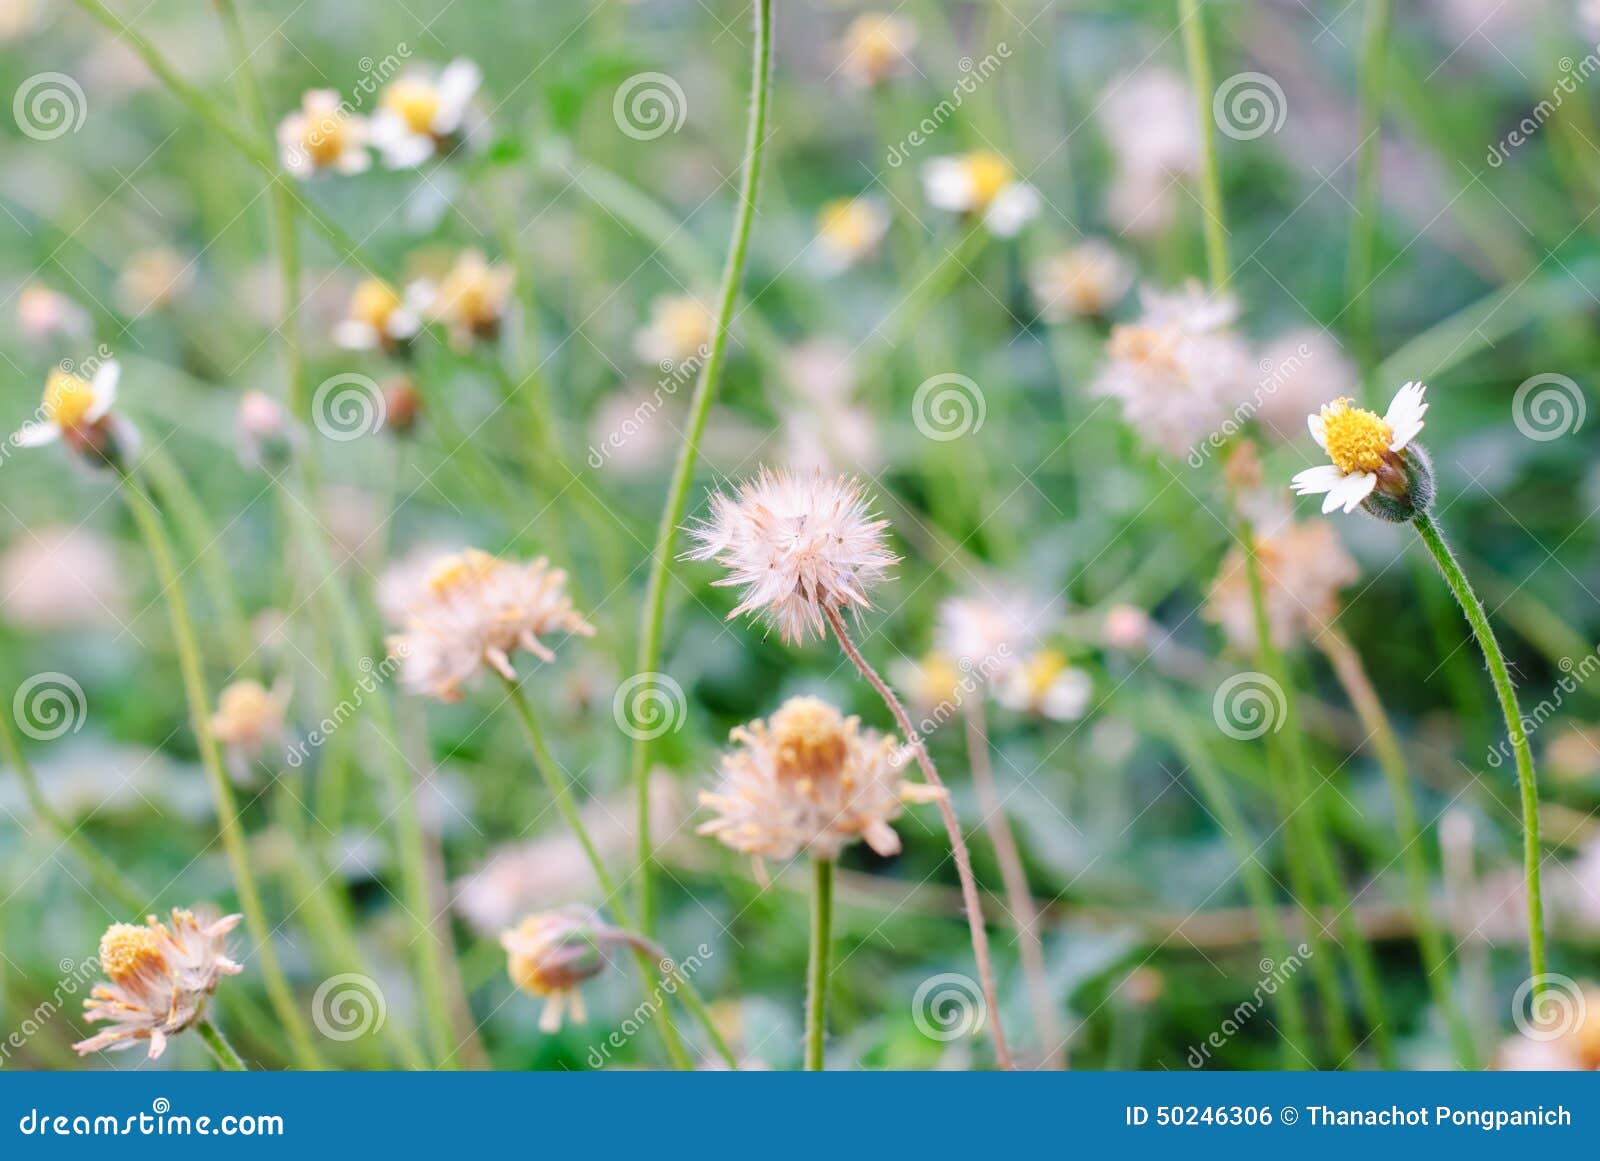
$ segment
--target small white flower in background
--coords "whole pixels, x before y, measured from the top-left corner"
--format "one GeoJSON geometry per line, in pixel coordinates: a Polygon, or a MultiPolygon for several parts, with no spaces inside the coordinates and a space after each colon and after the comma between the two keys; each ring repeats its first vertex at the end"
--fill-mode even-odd
{"type": "Polygon", "coordinates": [[[701,803],[717,815],[697,830],[756,860],[758,877],[764,877],[763,860],[785,861],[804,851],[818,858],[833,859],[849,844],[864,840],[880,857],[898,854],[902,843],[890,824],[906,804],[939,801],[944,791],[902,778],[906,765],[898,739],[869,729],[814,696],[788,699],[770,718],[735,728],[729,736],[734,745],[721,759],[718,789],[701,793],[701,803]]]}
{"type": "Polygon", "coordinates": [[[1013,167],[1005,158],[991,151],[975,151],[964,155],[934,158],[923,167],[922,176],[925,194],[931,205],[943,210],[980,217],[991,233],[1001,237],[1012,237],[1039,212],[1041,201],[1037,190],[1019,178],[1013,167]]]}
{"type": "Polygon", "coordinates": [[[639,358],[651,364],[676,365],[704,355],[709,345],[715,320],[710,309],[691,295],[666,295],[657,297],[651,305],[650,322],[636,335],[634,347],[639,358]]]}
{"type": "Polygon", "coordinates": [[[187,910],[173,909],[169,926],[149,915],[144,926],[122,923],[110,926],[100,940],[99,960],[108,982],[96,985],[84,1005],[86,1020],[112,1025],[73,1046],[81,1056],[105,1049],[126,1048],[147,1040],[149,1059],[161,1057],[169,1037],[190,1028],[202,1015],[206,1004],[223,976],[237,974],[243,969],[225,954],[224,940],[242,918],[236,914],[217,919],[187,910]]]}
{"type": "Polygon", "coordinates": [[[254,680],[245,679],[228,684],[220,691],[217,708],[211,719],[211,728],[218,742],[228,750],[230,760],[241,775],[248,762],[261,756],[268,744],[282,739],[286,726],[286,715],[289,693],[286,686],[279,685],[270,690],[254,680]]]}
{"type": "Polygon", "coordinates": [[[714,492],[708,521],[691,531],[698,546],[687,555],[694,560],[715,560],[730,571],[715,585],[740,587],[740,603],[728,614],[730,620],[748,612],[763,615],[778,627],[784,642],[802,643],[809,630],[826,637],[824,610],[870,609],[868,595],[898,560],[884,541],[888,521],[874,517],[856,479],[762,469],[757,478],[745,482],[734,496],[714,492]]]}
{"type": "Polygon", "coordinates": [[[1108,648],[1129,652],[1146,648],[1150,643],[1154,626],[1148,613],[1135,605],[1121,604],[1113,606],[1106,611],[1101,630],[1101,639],[1108,648]]]}
{"type": "Polygon", "coordinates": [[[1288,331],[1260,351],[1258,389],[1259,404],[1255,416],[1264,432],[1284,441],[1299,439],[1306,414],[1328,400],[1350,395],[1357,388],[1358,378],[1355,368],[1338,343],[1324,330],[1312,326],[1288,331]]]}
{"type": "Polygon", "coordinates": [[[1348,398],[1335,399],[1307,418],[1311,434],[1332,462],[1297,473],[1292,482],[1296,495],[1327,494],[1321,509],[1326,514],[1340,507],[1347,514],[1370,498],[1382,483],[1385,491],[1403,495],[1416,486],[1403,454],[1422,429],[1427,408],[1424,385],[1414,381],[1402,386],[1384,416],[1354,405],[1348,398]]]}
{"type": "Polygon", "coordinates": [[[872,87],[912,70],[910,54],[918,42],[919,34],[915,24],[898,14],[864,13],[854,19],[847,28],[839,45],[840,59],[839,70],[848,78],[861,87],[872,87]]]}
{"type": "Polygon", "coordinates": [[[785,462],[793,468],[875,472],[882,464],[883,446],[872,411],[852,402],[856,381],[848,346],[825,339],[803,342],[787,352],[783,365],[784,378],[801,402],[782,408],[785,462]]]}
{"type": "MultiPolygon", "coordinates": [[[[962,672],[952,658],[934,649],[917,659],[898,658],[891,667],[891,678],[894,685],[904,693],[909,704],[920,714],[929,714],[944,706],[953,709],[959,695],[962,672]]],[[[918,730],[926,729],[929,723],[923,723],[918,730]]]]}
{"type": "Polygon", "coordinates": [[[1103,316],[1127,292],[1133,281],[1132,265],[1120,252],[1101,239],[1090,239],[1064,252],[1045,258],[1033,266],[1030,279],[1032,292],[1042,314],[1051,321],[1063,321],[1077,317],[1103,316]]]}
{"type": "Polygon", "coordinates": [[[481,71],[473,61],[458,57],[436,73],[428,69],[411,69],[387,84],[379,99],[379,108],[371,120],[370,140],[390,169],[414,168],[435,155],[447,151],[463,133],[469,108],[482,81],[481,71]]]}
{"type": "Polygon", "coordinates": [[[551,568],[543,558],[526,563],[509,562],[474,548],[436,560],[423,587],[410,598],[401,615],[402,630],[388,639],[391,655],[401,660],[400,681],[409,691],[451,702],[461,697],[460,686],[488,666],[510,681],[516,678],[510,656],[520,648],[547,662],[555,658],[543,639],[556,634],[594,635],[595,629],[576,612],[565,590],[566,572],[551,568]]]}
{"type": "Polygon", "coordinates": [[[347,175],[363,172],[370,167],[370,156],[367,151],[368,125],[364,117],[345,108],[337,91],[326,89],[308,90],[302,97],[301,108],[284,117],[277,128],[280,162],[288,173],[303,180],[325,170],[347,175]]]}
{"type": "Polygon", "coordinates": [[[110,360],[100,364],[88,381],[57,367],[49,374],[37,418],[26,423],[10,438],[19,447],[38,447],[63,439],[76,450],[105,452],[117,434],[110,429],[114,420],[110,412],[117,398],[120,364],[110,360]]]}
{"type": "Polygon", "coordinates": [[[185,295],[193,285],[196,259],[188,258],[167,247],[154,247],[136,252],[122,269],[118,281],[118,299],[124,311],[136,316],[164,308],[185,295]]]}
{"type": "Polygon", "coordinates": [[[1136,323],[1113,327],[1107,349],[1108,359],[1091,386],[1092,393],[1120,400],[1124,419],[1149,443],[1171,455],[1180,455],[1220,429],[1234,403],[1243,400],[1256,376],[1247,346],[1230,330],[1237,308],[1228,295],[1208,295],[1198,283],[1191,283],[1181,292],[1165,294],[1145,289],[1140,293],[1144,311],[1136,323]]]}
{"type": "Polygon", "coordinates": [[[251,470],[279,466],[286,460],[296,441],[296,430],[282,405],[275,399],[259,391],[251,390],[241,394],[236,415],[235,428],[241,463],[251,470]]]}
{"type": "MultiPolygon", "coordinates": [[[[1265,609],[1273,644],[1280,650],[1313,635],[1337,613],[1339,591],[1359,579],[1360,571],[1329,523],[1318,521],[1291,525],[1257,540],[1256,553],[1260,566],[1265,609]]],[[[1205,616],[1220,625],[1230,645],[1241,652],[1254,653],[1258,643],[1249,576],[1242,548],[1235,547],[1227,554],[1211,590],[1205,616]]]]}
{"type": "Polygon", "coordinates": [[[87,529],[63,525],[49,525],[22,532],[0,557],[0,615],[10,622],[35,632],[66,627],[94,626],[119,620],[127,605],[125,574],[111,541],[87,529]]]}
{"type": "Polygon", "coordinates": [[[1088,710],[1093,686],[1087,673],[1071,666],[1060,650],[1040,649],[1004,671],[997,686],[996,697],[1000,704],[1014,711],[1040,716],[1056,721],[1076,720],[1088,710]]]}
{"type": "Polygon", "coordinates": [[[946,599],[939,605],[935,635],[935,647],[964,668],[992,670],[1017,664],[1041,634],[1049,611],[1039,603],[1018,593],[1007,592],[997,596],[971,596],[946,599]]]}
{"type": "Polygon", "coordinates": [[[1188,81],[1168,69],[1153,66],[1114,81],[1102,95],[1097,114],[1103,135],[1114,155],[1114,175],[1106,197],[1106,215],[1121,233],[1136,237],[1152,237],[1165,232],[1174,222],[1179,207],[1176,180],[1199,174],[1202,154],[1198,116],[1188,81]]]}
{"type": "Polygon", "coordinates": [[[421,314],[431,298],[432,289],[423,283],[411,284],[404,298],[387,282],[374,278],[367,278],[358,283],[349,300],[345,318],[336,324],[333,335],[335,342],[343,348],[354,350],[390,349],[415,337],[421,326],[421,314]]]}
{"type": "Polygon", "coordinates": [[[31,282],[21,289],[17,303],[17,318],[21,335],[30,341],[41,342],[60,337],[82,339],[89,335],[91,327],[89,315],[78,303],[51,288],[31,282]]]}
{"type": "Polygon", "coordinates": [[[560,1030],[565,1012],[569,1010],[574,1023],[584,1023],[586,1016],[579,985],[599,974],[607,965],[607,951],[637,945],[637,940],[627,932],[604,923],[584,907],[573,906],[526,916],[518,925],[502,932],[499,940],[507,954],[507,972],[516,988],[546,1001],[538,1027],[547,1034],[560,1030]]]}
{"type": "Polygon", "coordinates": [[[509,302],[515,272],[507,265],[489,263],[480,251],[468,250],[461,253],[451,268],[434,288],[422,284],[417,292],[420,297],[426,292],[428,318],[446,325],[453,344],[459,348],[470,346],[474,341],[494,339],[498,334],[509,302]]]}
{"type": "Polygon", "coordinates": [[[818,215],[816,245],[819,264],[824,274],[834,274],[842,271],[876,252],[889,227],[889,214],[882,202],[874,198],[862,197],[835,199],[824,204],[818,215]]]}

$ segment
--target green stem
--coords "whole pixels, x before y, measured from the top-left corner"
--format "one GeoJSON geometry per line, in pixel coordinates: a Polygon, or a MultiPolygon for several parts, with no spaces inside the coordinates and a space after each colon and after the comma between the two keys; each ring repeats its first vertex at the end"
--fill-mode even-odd
{"type": "Polygon", "coordinates": [[[1178,0],[1180,22],[1192,88],[1194,92],[1203,151],[1201,185],[1204,233],[1209,276],[1214,288],[1220,290],[1229,280],[1225,210],[1221,187],[1216,142],[1216,125],[1212,113],[1214,82],[1200,0],[1178,0]]]}
{"type": "MultiPolygon", "coordinates": [[[[543,732],[522,689],[514,680],[506,679],[505,683],[511,703],[535,758],[535,763],[560,813],[585,854],[608,905],[624,928],[634,933],[638,930],[623,895],[589,834],[560,767],[549,747],[543,732]]],[[[702,1024],[714,1048],[731,1068],[738,1069],[737,1059],[717,1029],[708,1010],[692,985],[678,970],[670,974],[684,996],[686,1005],[702,1024]]],[[[660,1029],[665,1048],[676,1069],[687,1069],[692,1067],[669,1011],[664,1004],[660,1010],[660,1029]]],[[[659,963],[649,950],[647,937],[633,948],[647,998],[651,995],[659,963]]]]}
{"type": "Polygon", "coordinates": [[[1539,802],[1534,765],[1514,687],[1503,656],[1484,609],[1456,559],[1429,515],[1423,512],[1414,519],[1414,525],[1463,610],[1489,668],[1515,756],[1522,805],[1524,869],[1528,899],[1528,934],[1530,970],[1536,1003],[1547,983],[1540,867],[1539,802]]]}
{"type": "Polygon", "coordinates": [[[211,1022],[208,1018],[201,1018],[195,1026],[200,1037],[212,1054],[220,1068],[225,1071],[249,1071],[236,1051],[224,1036],[211,1022]]]}
{"type": "MultiPolygon", "coordinates": [[[[755,25],[750,106],[739,195],[739,206],[722,280],[716,320],[707,357],[690,404],[688,425],[659,522],[642,613],[637,658],[637,674],[654,676],[660,669],[667,576],[709,412],[719,384],[726,351],[728,330],[743,273],[756,204],[769,103],[772,42],[772,0],[754,0],[755,25]]],[[[642,934],[649,936],[654,919],[653,860],[649,798],[650,738],[642,731],[630,751],[630,774],[637,801],[638,886],[637,893],[642,934]]]]}
{"type": "Polygon", "coordinates": [[[1390,0],[1368,0],[1363,35],[1360,72],[1361,129],[1355,199],[1351,224],[1347,272],[1346,299],[1352,312],[1351,327],[1359,367],[1369,391],[1377,361],[1375,321],[1371,294],[1380,203],[1381,122],[1384,99],[1391,7],[1390,0]]]}
{"type": "Polygon", "coordinates": [[[829,983],[834,865],[832,860],[816,857],[813,861],[814,884],[811,906],[811,929],[808,962],[808,979],[805,1022],[805,1070],[820,1071],[824,1069],[824,1045],[826,1030],[827,991],[829,983]]]}
{"type": "Polygon", "coordinates": [[[290,1041],[293,1054],[302,1068],[319,1069],[324,1065],[310,1037],[274,949],[272,929],[265,915],[231,783],[222,763],[219,747],[210,726],[211,700],[206,685],[196,634],[168,539],[156,509],[140,482],[125,472],[121,477],[123,495],[151,557],[169,614],[192,725],[217,812],[220,835],[230,866],[240,904],[257,947],[256,951],[271,1004],[290,1041]]]}

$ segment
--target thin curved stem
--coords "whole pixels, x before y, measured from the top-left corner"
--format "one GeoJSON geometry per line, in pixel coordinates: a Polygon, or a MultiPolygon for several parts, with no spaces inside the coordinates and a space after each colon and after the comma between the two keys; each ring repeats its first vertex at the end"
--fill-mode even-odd
{"type": "Polygon", "coordinates": [[[1202,146],[1201,201],[1207,262],[1210,279],[1215,289],[1221,290],[1229,280],[1225,207],[1222,194],[1216,144],[1216,126],[1212,111],[1214,82],[1200,0],[1178,0],[1180,24],[1197,112],[1202,146]]]}
{"type": "MultiPolygon", "coordinates": [[[[980,899],[967,845],[947,793],[937,802],[949,839],[960,883],[980,984],[990,1016],[988,1021],[998,1063],[1003,1069],[1012,1070],[1015,1066],[1001,1025],[1000,1011],[980,899]]],[[[828,605],[823,611],[842,650],[887,706],[929,785],[941,790],[945,788],[918,733],[914,730],[907,713],[897,696],[857,649],[837,609],[828,605]]]]}
{"type": "Polygon", "coordinates": [[[198,1034],[212,1054],[218,1065],[223,1071],[249,1071],[241,1058],[226,1038],[211,1022],[208,1018],[201,1018],[195,1026],[198,1034]]]}
{"type": "Polygon", "coordinates": [[[831,966],[831,939],[834,862],[828,859],[814,858],[813,863],[813,887],[808,961],[805,1021],[804,1062],[806,1071],[823,1071],[827,997],[831,966]]]}
{"type": "MultiPolygon", "coordinates": [[[[756,204],[769,104],[772,43],[771,0],[754,0],[755,25],[750,106],[739,195],[739,205],[723,275],[715,321],[707,356],[690,403],[688,424],[659,523],[641,617],[636,670],[648,680],[659,671],[661,653],[667,577],[711,405],[717,391],[725,358],[729,326],[742,278],[756,204]]],[[[637,895],[642,934],[649,935],[654,921],[653,880],[653,847],[650,824],[649,791],[650,737],[641,731],[630,754],[630,774],[637,801],[638,886],[637,895]]]]}
{"type": "Polygon", "coordinates": [[[1484,609],[1461,568],[1430,516],[1423,512],[1412,521],[1463,610],[1488,665],[1515,756],[1522,807],[1524,868],[1527,894],[1530,974],[1536,1003],[1547,983],[1540,862],[1539,803],[1535,769],[1515,690],[1506,663],[1484,609]]]}
{"type": "Polygon", "coordinates": [[[143,487],[132,475],[121,474],[121,490],[153,562],[169,614],[193,731],[217,812],[220,835],[229,863],[240,905],[257,946],[256,953],[271,1004],[289,1039],[293,1055],[303,1068],[319,1069],[324,1066],[306,1027],[273,946],[273,929],[267,921],[233,791],[210,723],[211,701],[206,685],[197,638],[169,542],[158,513],[143,487]]]}

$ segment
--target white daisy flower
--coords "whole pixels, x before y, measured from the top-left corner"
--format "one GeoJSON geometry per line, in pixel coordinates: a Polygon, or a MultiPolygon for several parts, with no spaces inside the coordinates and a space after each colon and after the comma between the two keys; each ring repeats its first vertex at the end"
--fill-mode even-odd
{"type": "Polygon", "coordinates": [[[302,180],[326,170],[348,175],[363,172],[370,166],[370,157],[366,150],[368,131],[366,119],[345,107],[338,93],[328,89],[314,89],[303,94],[301,108],[282,118],[277,130],[280,160],[286,171],[302,180]]]}
{"type": "Polygon", "coordinates": [[[684,363],[692,359],[705,359],[715,322],[712,311],[693,295],[664,295],[656,298],[651,305],[650,322],[635,335],[634,348],[639,358],[664,370],[684,363]]]}
{"type": "Polygon", "coordinates": [[[403,296],[388,283],[378,278],[368,278],[357,284],[347,307],[346,317],[335,325],[333,336],[338,346],[353,350],[391,349],[414,338],[422,326],[422,314],[431,304],[433,288],[424,283],[412,283],[403,296]]]}
{"type": "Polygon", "coordinates": [[[409,71],[392,81],[379,97],[379,109],[371,122],[371,141],[390,169],[414,168],[448,147],[462,133],[469,107],[482,81],[481,71],[473,61],[459,57],[435,74],[426,68],[409,71]]]}
{"type": "Polygon", "coordinates": [[[839,273],[875,252],[889,228],[889,214],[880,200],[864,197],[834,199],[824,205],[818,215],[816,247],[819,265],[824,274],[839,273]]]}
{"type": "Polygon", "coordinates": [[[415,284],[415,294],[428,300],[427,311],[429,318],[447,325],[453,344],[459,348],[469,347],[475,340],[487,340],[497,336],[509,302],[515,273],[505,264],[490,264],[479,250],[467,250],[460,254],[452,267],[434,288],[424,283],[415,284]]]}
{"type": "Polygon", "coordinates": [[[1349,398],[1338,398],[1307,418],[1311,434],[1333,463],[1300,471],[1293,479],[1293,489],[1298,495],[1327,494],[1321,509],[1326,514],[1339,507],[1349,514],[1382,487],[1383,494],[1394,501],[1414,500],[1418,482],[1416,456],[1407,457],[1403,454],[1424,426],[1423,417],[1428,408],[1422,382],[1406,382],[1394,398],[1384,416],[1353,405],[1349,398]]]}
{"type": "Polygon", "coordinates": [[[1065,655],[1054,649],[1041,649],[1021,663],[1006,670],[997,688],[996,696],[1000,704],[1015,711],[1041,716],[1056,721],[1076,720],[1088,710],[1093,686],[1087,673],[1070,665],[1065,655]]]}
{"type": "Polygon", "coordinates": [[[41,405],[35,417],[11,436],[12,444],[21,447],[40,447],[63,438],[76,449],[103,450],[110,436],[111,410],[117,398],[120,365],[113,359],[100,364],[89,381],[60,368],[53,369],[48,377],[41,405]]]}
{"type": "Polygon", "coordinates": [[[991,151],[976,151],[962,155],[934,158],[925,165],[922,173],[925,195],[931,205],[947,211],[978,216],[991,233],[1001,237],[1012,237],[1040,211],[1041,199],[1036,189],[1019,179],[1013,167],[1006,159],[991,151]]]}
{"type": "Polygon", "coordinates": [[[875,86],[911,70],[910,54],[919,39],[918,29],[911,21],[897,15],[877,13],[865,13],[853,20],[846,30],[839,47],[841,58],[839,70],[860,87],[875,86]]]}

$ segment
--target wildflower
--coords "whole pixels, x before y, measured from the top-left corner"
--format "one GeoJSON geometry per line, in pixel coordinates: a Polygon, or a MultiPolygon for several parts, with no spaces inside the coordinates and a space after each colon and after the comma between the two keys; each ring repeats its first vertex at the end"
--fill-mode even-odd
{"type": "Polygon", "coordinates": [[[469,107],[481,83],[481,71],[474,62],[459,57],[436,73],[421,69],[407,71],[386,86],[379,99],[379,108],[371,123],[371,141],[390,169],[414,168],[435,155],[449,152],[462,136],[469,107]]]}
{"type": "Polygon", "coordinates": [[[23,287],[18,296],[17,315],[20,330],[24,337],[32,341],[42,342],[58,337],[83,338],[91,332],[89,314],[80,305],[64,295],[48,287],[37,284],[30,284],[23,287]]]}
{"type": "Polygon", "coordinates": [[[544,558],[527,563],[509,562],[474,548],[435,560],[421,591],[408,600],[401,615],[402,632],[389,638],[390,653],[402,661],[400,680],[411,691],[449,701],[459,700],[460,686],[486,664],[508,680],[517,678],[509,658],[520,648],[547,662],[555,657],[541,639],[559,632],[592,637],[595,629],[575,611],[565,589],[566,572],[550,568],[544,558]]]}
{"type": "Polygon", "coordinates": [[[904,781],[900,742],[894,737],[862,729],[858,718],[843,716],[836,708],[814,697],[789,698],[767,721],[757,720],[730,732],[734,747],[721,758],[718,790],[701,794],[701,802],[717,816],[699,827],[699,833],[713,836],[733,849],[761,859],[786,860],[804,850],[821,859],[833,859],[851,842],[863,840],[880,856],[893,856],[902,846],[890,824],[908,802],[932,802],[945,797],[940,789],[904,781]]]}
{"type": "Polygon", "coordinates": [[[1034,187],[1019,179],[1009,161],[994,152],[977,151],[959,156],[934,158],[923,169],[924,194],[935,208],[979,217],[992,234],[1002,237],[1012,237],[1039,212],[1040,198],[1034,187]]]}
{"type": "Polygon", "coordinates": [[[98,625],[119,620],[127,604],[125,572],[111,543],[89,529],[65,525],[46,525],[26,531],[0,555],[0,617],[31,631],[98,625]]]}
{"type": "Polygon", "coordinates": [[[1048,614],[1028,599],[1016,593],[1006,593],[999,596],[953,598],[943,601],[938,609],[936,639],[940,651],[951,657],[964,669],[976,668],[987,670],[1006,664],[1014,664],[1037,635],[1039,624],[1048,614]]]}
{"type": "Polygon", "coordinates": [[[742,485],[735,497],[714,493],[709,521],[692,532],[699,546],[688,554],[692,560],[715,560],[731,571],[715,585],[742,587],[740,603],[727,615],[731,619],[748,612],[766,613],[786,642],[801,643],[809,629],[824,637],[824,611],[871,608],[867,595],[898,559],[887,548],[883,532],[889,522],[874,518],[856,479],[824,476],[819,472],[797,474],[763,469],[757,478],[742,485]]]}
{"type": "Polygon", "coordinates": [[[404,299],[388,282],[375,278],[368,278],[358,283],[350,299],[345,318],[335,326],[334,339],[342,347],[353,350],[392,349],[411,340],[421,327],[420,308],[429,291],[421,284],[413,285],[404,299]]]}
{"type": "Polygon", "coordinates": [[[516,926],[501,932],[500,941],[507,954],[508,973],[515,986],[530,994],[547,1000],[538,1025],[547,1034],[560,1029],[564,1012],[569,1007],[575,1024],[587,1020],[578,985],[599,974],[606,965],[605,951],[611,947],[633,943],[633,936],[602,923],[583,907],[570,907],[529,915],[516,926]]]}
{"type": "Polygon", "coordinates": [[[453,344],[459,347],[469,346],[473,340],[491,340],[498,334],[510,295],[514,274],[510,267],[500,264],[490,265],[479,250],[464,251],[430,295],[429,317],[447,325],[453,344]]]}
{"type": "Polygon", "coordinates": [[[1084,671],[1070,666],[1065,656],[1057,650],[1046,648],[1034,652],[1021,663],[1004,671],[997,687],[997,700],[1008,709],[1060,721],[1073,720],[1083,716],[1088,707],[1092,691],[1089,676],[1084,671]]]}
{"type": "Polygon", "coordinates": [[[826,203],[817,217],[817,246],[823,272],[829,274],[838,273],[875,252],[890,226],[888,212],[879,200],[868,197],[834,199],[826,203]]]}
{"type": "Polygon", "coordinates": [[[908,701],[920,714],[927,714],[959,700],[962,672],[954,660],[944,653],[934,650],[915,660],[902,659],[893,666],[892,676],[896,686],[905,690],[908,701]]]}
{"type": "MultiPolygon", "coordinates": [[[[1339,590],[1359,579],[1359,569],[1326,521],[1291,525],[1256,540],[1266,615],[1273,644],[1281,649],[1316,633],[1337,611],[1339,590]]],[[[1259,645],[1244,551],[1237,546],[1229,552],[1212,587],[1205,616],[1220,625],[1231,646],[1252,653],[1259,645]]]]}
{"type": "Polygon", "coordinates": [[[635,337],[635,351],[641,359],[668,368],[706,355],[714,326],[712,312],[696,298],[687,295],[660,296],[652,303],[650,323],[635,337]]]}
{"type": "Polygon", "coordinates": [[[117,394],[121,366],[113,360],[98,365],[89,381],[59,367],[50,372],[37,416],[12,435],[12,443],[22,447],[39,447],[62,438],[73,450],[109,460],[126,450],[133,437],[131,426],[117,420],[111,413],[117,394]]]}
{"type": "Polygon", "coordinates": [[[911,68],[910,54],[919,39],[918,30],[912,22],[900,16],[878,13],[864,13],[853,20],[846,30],[839,47],[841,56],[840,71],[860,87],[873,87],[906,72],[911,68]]]}
{"type": "Polygon", "coordinates": [[[241,463],[250,469],[279,468],[287,462],[296,442],[297,432],[282,406],[274,399],[260,391],[246,391],[240,398],[235,425],[241,463]]]}
{"type": "Polygon", "coordinates": [[[1318,327],[1305,327],[1291,330],[1262,349],[1259,368],[1261,373],[1259,401],[1255,416],[1264,431],[1285,442],[1298,438],[1304,416],[1325,401],[1350,394],[1358,383],[1355,368],[1334,339],[1318,327]]]}
{"type": "Polygon", "coordinates": [[[1325,405],[1307,420],[1312,436],[1333,462],[1299,472],[1293,479],[1294,491],[1301,495],[1327,493],[1321,509],[1325,514],[1340,506],[1347,514],[1360,505],[1369,513],[1396,522],[1406,522],[1430,508],[1433,496],[1431,465],[1423,449],[1411,444],[1424,426],[1426,386],[1413,380],[1401,388],[1382,417],[1343,397],[1325,405]]]}
{"type": "Polygon", "coordinates": [[[155,1059],[163,1053],[168,1037],[194,1026],[223,975],[238,974],[243,968],[225,955],[224,940],[242,918],[237,914],[215,919],[187,910],[173,909],[169,926],[150,915],[143,926],[118,922],[107,929],[100,942],[99,959],[109,981],[95,986],[84,1004],[86,1020],[113,1025],[73,1046],[81,1056],[104,1049],[130,1047],[135,1041],[148,1040],[148,1058],[155,1059]]]}
{"type": "Polygon", "coordinates": [[[1145,238],[1164,232],[1175,219],[1178,207],[1175,179],[1199,175],[1203,153],[1198,118],[1190,88],[1184,78],[1166,68],[1148,68],[1116,80],[1101,97],[1098,114],[1104,136],[1114,155],[1114,176],[1107,195],[1107,215],[1121,233],[1145,238]]]}
{"type": "Polygon", "coordinates": [[[1143,312],[1136,323],[1113,327],[1108,345],[1108,359],[1091,386],[1091,392],[1120,400],[1125,421],[1156,447],[1176,457],[1221,428],[1242,385],[1254,377],[1247,347],[1229,330],[1237,307],[1227,295],[1210,296],[1195,282],[1179,293],[1166,294],[1147,290],[1142,292],[1143,312]]]}
{"type": "Polygon", "coordinates": [[[1132,267],[1119,252],[1102,240],[1090,239],[1071,249],[1043,260],[1034,267],[1031,278],[1032,291],[1042,313],[1048,319],[1059,322],[1075,317],[1093,317],[1105,314],[1126,292],[1132,281],[1132,267]]]}
{"type": "Polygon", "coordinates": [[[288,694],[284,688],[269,690],[256,681],[247,679],[230,683],[220,691],[217,708],[211,719],[211,728],[218,741],[238,760],[251,759],[258,757],[268,743],[281,738],[284,731],[288,694]]]}
{"type": "Polygon", "coordinates": [[[370,157],[366,150],[368,127],[365,118],[344,108],[337,92],[327,89],[313,89],[303,95],[300,109],[283,118],[277,130],[280,160],[286,171],[303,180],[327,169],[347,175],[365,171],[370,166],[370,157]]]}
{"type": "Polygon", "coordinates": [[[1122,651],[1134,651],[1145,647],[1149,642],[1153,627],[1150,617],[1144,610],[1132,605],[1121,604],[1113,606],[1106,612],[1102,626],[1101,638],[1107,647],[1122,651]]]}
{"type": "Polygon", "coordinates": [[[155,247],[140,251],[131,257],[120,273],[118,281],[119,301],[126,312],[136,317],[167,306],[188,292],[194,281],[195,259],[185,257],[170,248],[155,247]]]}

